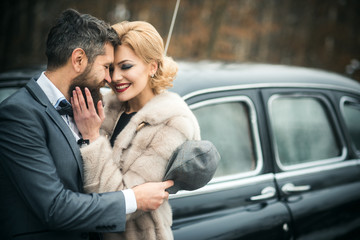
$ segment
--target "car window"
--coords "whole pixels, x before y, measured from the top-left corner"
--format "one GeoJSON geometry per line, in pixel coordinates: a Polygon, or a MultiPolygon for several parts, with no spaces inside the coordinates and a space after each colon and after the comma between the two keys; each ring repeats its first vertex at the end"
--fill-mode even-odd
{"type": "Polygon", "coordinates": [[[211,141],[217,148],[221,156],[221,159],[214,177],[222,177],[254,171],[259,165],[261,159],[261,155],[256,147],[260,148],[258,139],[255,112],[250,100],[246,98],[221,98],[203,102],[193,105],[192,109],[199,122],[202,139],[211,141]]]}
{"type": "Polygon", "coordinates": [[[311,96],[285,96],[275,95],[270,100],[270,118],[274,139],[276,156],[279,166],[283,168],[292,167],[299,167],[298,164],[306,164],[313,163],[320,160],[333,159],[341,155],[341,150],[336,138],[336,134],[333,128],[326,109],[323,99],[311,96]]]}
{"type": "Polygon", "coordinates": [[[352,98],[344,97],[341,102],[342,102],[342,107],[341,107],[346,126],[350,136],[353,144],[357,151],[360,151],[360,101],[357,100],[352,98]]]}
{"type": "Polygon", "coordinates": [[[5,88],[1,88],[0,91],[0,103],[15,92],[20,88],[16,87],[7,87],[5,88]]]}

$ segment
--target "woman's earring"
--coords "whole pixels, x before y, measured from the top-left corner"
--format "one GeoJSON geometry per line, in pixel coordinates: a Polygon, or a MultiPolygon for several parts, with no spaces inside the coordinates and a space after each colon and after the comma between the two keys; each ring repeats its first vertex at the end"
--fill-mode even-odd
{"type": "Polygon", "coordinates": [[[152,73],[151,78],[154,78],[154,74],[153,75],[152,73]]]}

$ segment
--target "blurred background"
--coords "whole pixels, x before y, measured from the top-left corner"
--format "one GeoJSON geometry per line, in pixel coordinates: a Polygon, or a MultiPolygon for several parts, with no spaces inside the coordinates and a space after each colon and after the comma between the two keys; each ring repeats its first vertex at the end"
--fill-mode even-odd
{"type": "MultiPolygon", "coordinates": [[[[360,82],[360,0],[181,0],[168,52],[176,60],[198,61],[205,60],[281,64],[301,66],[322,69],[346,75],[360,82]]],[[[1,8],[0,72],[19,67],[25,67],[42,64],[46,64],[45,49],[46,36],[52,24],[62,11],[68,8],[73,8],[82,13],[89,13],[112,24],[125,20],[146,20],[155,26],[166,42],[176,1],[176,0],[24,0],[2,0],[0,4],[1,8]]]]}

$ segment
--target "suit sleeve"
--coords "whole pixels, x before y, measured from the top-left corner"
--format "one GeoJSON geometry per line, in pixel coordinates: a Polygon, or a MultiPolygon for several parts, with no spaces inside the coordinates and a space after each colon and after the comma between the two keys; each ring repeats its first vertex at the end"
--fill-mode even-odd
{"type": "Polygon", "coordinates": [[[125,228],[125,202],[122,192],[103,194],[84,194],[70,190],[64,186],[57,173],[57,167],[47,145],[46,139],[48,138],[44,118],[44,112],[29,105],[18,103],[11,104],[3,105],[0,109],[0,170],[10,179],[13,186],[31,211],[36,215],[51,229],[65,230],[94,231],[104,232],[111,231],[123,231],[125,228]]]}

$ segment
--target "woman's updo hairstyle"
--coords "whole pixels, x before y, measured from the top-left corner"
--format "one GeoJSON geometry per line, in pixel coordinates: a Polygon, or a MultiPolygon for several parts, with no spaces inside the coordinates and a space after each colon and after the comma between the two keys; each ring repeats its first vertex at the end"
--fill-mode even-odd
{"type": "Polygon", "coordinates": [[[135,21],[131,22],[125,21],[116,24],[112,26],[119,36],[121,45],[125,44],[131,48],[139,58],[141,58],[144,62],[148,64],[154,61],[158,64],[158,68],[154,76],[150,78],[150,85],[156,95],[168,88],[172,87],[172,83],[178,71],[178,67],[175,61],[170,57],[164,56],[164,47],[163,40],[157,31],[150,23],[142,21],[135,21]]]}

